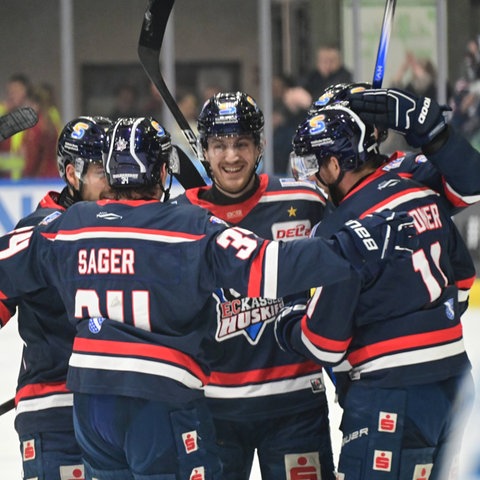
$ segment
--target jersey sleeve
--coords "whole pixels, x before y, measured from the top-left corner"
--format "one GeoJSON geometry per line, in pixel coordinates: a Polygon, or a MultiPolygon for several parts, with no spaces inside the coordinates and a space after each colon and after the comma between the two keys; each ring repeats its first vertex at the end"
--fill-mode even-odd
{"type": "Polygon", "coordinates": [[[352,339],[354,326],[354,314],[360,292],[360,284],[353,279],[347,279],[336,284],[316,288],[307,305],[306,315],[292,327],[288,341],[290,348],[302,355],[316,362],[328,367],[340,364],[344,359],[352,339]]]}
{"type": "Polygon", "coordinates": [[[42,248],[42,244],[47,241],[42,236],[37,228],[30,227],[24,227],[10,232],[0,238],[0,300],[14,302],[14,299],[35,291],[49,285],[49,281],[46,274],[45,266],[49,264],[48,257],[48,248],[42,248]]]}
{"type": "Polygon", "coordinates": [[[428,160],[441,172],[444,194],[453,207],[453,213],[457,213],[460,210],[476,203],[480,201],[480,153],[462,136],[451,128],[449,137],[446,143],[438,152],[427,156],[428,160]]]}
{"type": "Polygon", "coordinates": [[[215,288],[233,288],[244,295],[251,297],[277,298],[307,290],[313,286],[335,283],[343,279],[354,277],[356,281],[360,282],[349,263],[337,253],[334,241],[316,238],[287,242],[264,240],[247,230],[233,226],[224,230],[212,239],[212,248],[206,250],[209,265],[213,267],[215,288]]]}

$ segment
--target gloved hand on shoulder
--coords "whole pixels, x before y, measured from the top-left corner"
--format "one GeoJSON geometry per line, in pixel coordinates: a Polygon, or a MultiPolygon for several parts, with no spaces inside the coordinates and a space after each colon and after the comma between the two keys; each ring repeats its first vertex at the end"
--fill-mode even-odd
{"type": "Polygon", "coordinates": [[[451,109],[446,105],[439,105],[435,100],[428,97],[419,96],[403,90],[393,88],[389,89],[368,89],[363,91],[347,94],[351,109],[358,114],[365,123],[383,126],[395,130],[404,136],[409,145],[416,148],[425,146],[431,142],[440,134],[446,134],[447,125],[444,112],[451,109]]]}
{"type": "Polygon", "coordinates": [[[333,236],[340,248],[341,253],[352,265],[354,269],[358,271],[362,278],[362,282],[364,286],[368,284],[375,279],[382,269],[382,261],[410,258],[414,250],[418,248],[418,240],[413,220],[406,212],[395,212],[386,210],[381,212],[375,212],[361,219],[350,220],[337,232],[333,236]]]}
{"type": "Polygon", "coordinates": [[[281,350],[286,352],[293,351],[289,344],[290,335],[293,327],[306,313],[306,299],[299,299],[292,303],[284,306],[278,313],[275,319],[274,330],[275,339],[281,350]]]}

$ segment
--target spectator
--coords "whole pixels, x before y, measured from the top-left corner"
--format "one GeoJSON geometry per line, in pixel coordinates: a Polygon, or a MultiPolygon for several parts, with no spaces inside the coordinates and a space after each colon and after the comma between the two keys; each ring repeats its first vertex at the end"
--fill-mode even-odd
{"type": "Polygon", "coordinates": [[[58,132],[62,130],[63,126],[61,116],[57,105],[54,88],[52,84],[46,82],[40,83],[40,87],[43,91],[45,96],[45,102],[49,117],[50,117],[58,132]]]}
{"type": "Polygon", "coordinates": [[[162,118],[162,113],[164,110],[164,102],[154,83],[150,81],[149,88],[149,95],[145,104],[143,108],[143,116],[151,116],[157,118],[162,118]]]}
{"type": "Polygon", "coordinates": [[[287,88],[283,91],[282,100],[283,106],[275,112],[276,121],[281,121],[274,129],[273,143],[274,163],[274,173],[277,175],[285,175],[289,172],[288,161],[291,150],[291,139],[295,132],[297,126],[301,119],[303,119],[308,109],[312,102],[312,98],[309,92],[303,88],[298,86],[292,86],[287,88]]]}
{"type": "Polygon", "coordinates": [[[337,46],[331,45],[323,45],[318,48],[316,55],[316,62],[315,69],[312,70],[300,84],[311,94],[312,98],[318,98],[328,86],[341,83],[348,83],[352,81],[352,75],[350,71],[345,68],[340,50],[337,46]]]}
{"type": "Polygon", "coordinates": [[[137,89],[134,85],[126,83],[121,83],[115,90],[114,107],[109,116],[110,118],[115,119],[121,117],[137,117],[139,114],[139,97],[137,89]]]}
{"type": "Polygon", "coordinates": [[[453,126],[457,128],[476,145],[480,144],[479,134],[480,130],[480,53],[479,44],[477,39],[472,39],[467,42],[465,56],[464,56],[460,75],[456,82],[452,97],[450,102],[453,112],[451,122],[453,126]]]}
{"type": "Polygon", "coordinates": [[[437,86],[436,82],[437,76],[435,68],[431,60],[424,58],[417,58],[412,52],[407,51],[404,60],[397,71],[395,76],[392,81],[392,87],[401,88],[412,92],[420,96],[426,96],[432,98],[437,98],[437,86]]]}
{"type": "MultiPolygon", "coordinates": [[[[23,143],[26,131],[22,131],[0,143],[0,154],[2,154],[0,169],[2,177],[10,177],[16,179],[20,178],[24,166],[23,147],[23,143]]],[[[32,87],[30,80],[27,76],[21,73],[16,73],[11,76],[7,82],[5,89],[5,98],[4,102],[0,104],[0,115],[4,115],[20,107],[29,105],[32,87]]]]}
{"type": "Polygon", "coordinates": [[[60,132],[54,123],[50,114],[51,104],[49,98],[49,92],[40,86],[34,88],[30,101],[38,116],[38,121],[35,126],[25,131],[22,149],[24,160],[24,165],[22,177],[27,178],[57,178],[58,174],[57,163],[57,139],[60,132]]]}
{"type": "Polygon", "coordinates": [[[288,116],[289,112],[287,107],[284,101],[284,95],[287,90],[295,86],[294,82],[291,78],[284,75],[275,75],[272,80],[273,115],[272,122],[272,127],[274,130],[283,123],[288,116]]]}

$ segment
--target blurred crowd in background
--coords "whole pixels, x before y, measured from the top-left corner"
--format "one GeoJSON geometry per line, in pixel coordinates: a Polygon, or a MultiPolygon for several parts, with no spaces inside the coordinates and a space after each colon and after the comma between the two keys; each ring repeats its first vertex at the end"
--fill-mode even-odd
{"type": "MultiPolygon", "coordinates": [[[[56,162],[56,141],[63,123],[70,119],[61,119],[53,87],[45,83],[36,83],[22,73],[13,73],[4,87],[3,99],[0,105],[0,116],[21,106],[30,105],[37,111],[39,120],[36,126],[0,143],[0,178],[20,179],[25,178],[54,178],[58,176],[56,162]]],[[[273,116],[270,120],[274,132],[273,141],[274,173],[278,175],[289,175],[288,160],[291,149],[291,140],[297,126],[311,104],[330,85],[354,80],[353,75],[344,65],[341,50],[335,45],[323,45],[317,48],[315,64],[310,72],[302,78],[294,78],[279,74],[274,76],[272,82],[273,116]]],[[[476,148],[480,150],[480,35],[466,43],[464,57],[459,64],[457,77],[447,82],[446,89],[452,125],[466,136],[476,148]]],[[[80,113],[108,116],[112,118],[149,115],[160,119],[165,105],[152,83],[147,96],[134,85],[126,82],[119,85],[112,91],[113,105],[112,111],[80,113]]],[[[389,86],[404,88],[420,95],[437,98],[437,78],[436,69],[432,59],[417,57],[413,52],[406,52],[404,60],[398,67],[389,86]]],[[[177,88],[177,102],[179,107],[192,129],[196,134],[196,119],[205,100],[222,89],[212,84],[201,92],[184,91],[181,87],[177,88]]],[[[403,138],[391,133],[383,146],[384,154],[406,148],[403,138]]],[[[190,154],[188,143],[179,129],[171,132],[174,141],[190,154]]]]}

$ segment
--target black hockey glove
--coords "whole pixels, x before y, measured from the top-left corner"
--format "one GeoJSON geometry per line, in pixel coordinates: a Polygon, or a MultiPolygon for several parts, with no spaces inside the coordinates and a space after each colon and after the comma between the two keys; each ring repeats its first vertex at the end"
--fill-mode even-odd
{"type": "Polygon", "coordinates": [[[384,261],[394,258],[409,258],[418,245],[418,240],[412,217],[404,212],[395,212],[387,211],[373,213],[360,220],[349,220],[333,237],[338,243],[342,254],[361,275],[364,287],[375,280],[381,270],[384,261]]]}
{"type": "Polygon", "coordinates": [[[281,350],[288,352],[294,351],[289,346],[289,340],[292,327],[306,314],[306,308],[305,299],[302,299],[293,304],[284,306],[279,312],[275,318],[274,333],[276,341],[281,350]]]}
{"type": "Polygon", "coordinates": [[[358,114],[365,123],[383,126],[394,130],[405,136],[406,141],[413,147],[418,148],[429,143],[439,134],[446,129],[446,124],[444,112],[451,109],[445,105],[440,106],[436,101],[428,97],[417,96],[409,92],[393,89],[372,89],[347,95],[351,109],[358,114]]]}

